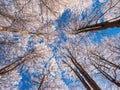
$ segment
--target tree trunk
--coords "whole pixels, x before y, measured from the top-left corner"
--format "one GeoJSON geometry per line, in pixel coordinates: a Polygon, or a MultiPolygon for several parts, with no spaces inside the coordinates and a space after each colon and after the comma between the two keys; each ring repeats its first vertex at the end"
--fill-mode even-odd
{"type": "Polygon", "coordinates": [[[94,90],[102,90],[100,88],[96,83],[89,75],[82,67],[76,60],[72,55],[72,57],[68,56],[71,60],[72,62],[79,71],[87,81],[94,90]]]}
{"type": "Polygon", "coordinates": [[[64,63],[66,63],[71,69],[79,79],[82,83],[86,89],[87,90],[91,90],[90,86],[88,85],[84,79],[79,73],[79,71],[78,73],[75,69],[71,68],[73,67],[71,66],[67,63],[64,61],[64,63]]]}
{"type": "Polygon", "coordinates": [[[81,28],[80,28],[73,32],[74,34],[78,34],[84,32],[93,31],[97,31],[104,30],[109,28],[120,27],[120,19],[115,21],[109,22],[107,21],[105,22],[92,25],[81,28]]]}
{"type": "Polygon", "coordinates": [[[120,87],[120,83],[115,80],[117,79],[115,79],[109,75],[99,67],[94,64],[93,64],[95,68],[99,71],[100,71],[101,74],[107,79],[112,82],[119,87],[120,87]]]}

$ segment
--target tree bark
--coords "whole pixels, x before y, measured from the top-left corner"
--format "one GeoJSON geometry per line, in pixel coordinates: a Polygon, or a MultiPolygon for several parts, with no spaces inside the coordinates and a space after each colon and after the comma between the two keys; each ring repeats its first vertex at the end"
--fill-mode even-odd
{"type": "Polygon", "coordinates": [[[73,66],[71,66],[66,62],[64,60],[64,63],[68,65],[68,67],[72,68],[71,69],[79,79],[82,83],[86,89],[87,90],[92,90],[85,80],[84,79],[80,74],[80,73],[76,71],[76,70],[71,67],[73,66]]]}
{"type": "Polygon", "coordinates": [[[76,29],[78,30],[73,31],[74,34],[78,34],[83,32],[96,31],[104,30],[109,28],[120,27],[120,19],[118,19],[118,20],[110,22],[106,21],[106,22],[96,24],[87,26],[82,28],[76,29]]]}
{"type": "Polygon", "coordinates": [[[32,58],[28,57],[32,55],[31,54],[35,51],[34,50],[30,53],[27,53],[22,57],[18,60],[17,60],[6,66],[0,69],[0,76],[2,76],[6,74],[7,73],[8,73],[13,70],[20,66],[27,60],[27,61],[32,58]]]}
{"type": "Polygon", "coordinates": [[[69,50],[67,48],[67,50],[70,55],[70,56],[67,57],[70,58],[70,59],[75,66],[83,76],[87,81],[93,89],[94,90],[102,90],[100,88],[96,83],[89,75],[82,67],[73,56],[69,50]]]}

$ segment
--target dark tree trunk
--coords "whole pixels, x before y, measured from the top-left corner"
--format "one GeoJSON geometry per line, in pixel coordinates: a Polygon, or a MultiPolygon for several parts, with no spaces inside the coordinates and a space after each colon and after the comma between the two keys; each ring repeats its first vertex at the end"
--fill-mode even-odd
{"type": "Polygon", "coordinates": [[[73,56],[69,50],[70,49],[67,49],[68,53],[69,53],[68,58],[70,58],[70,59],[75,66],[83,76],[90,85],[94,90],[102,90],[100,88],[96,83],[89,75],[82,67],[73,56]],[[69,55],[70,55],[70,56],[69,57],[69,55]]]}
{"type": "Polygon", "coordinates": [[[92,25],[91,25],[81,28],[78,29],[73,32],[74,34],[78,34],[83,32],[96,31],[104,30],[109,28],[120,27],[120,19],[115,21],[109,22],[107,21],[105,22],[92,25]]]}
{"type": "Polygon", "coordinates": [[[90,86],[89,86],[82,76],[81,76],[79,72],[72,68],[73,67],[64,61],[64,63],[68,65],[75,74],[79,79],[87,90],[91,90],[90,86]]]}

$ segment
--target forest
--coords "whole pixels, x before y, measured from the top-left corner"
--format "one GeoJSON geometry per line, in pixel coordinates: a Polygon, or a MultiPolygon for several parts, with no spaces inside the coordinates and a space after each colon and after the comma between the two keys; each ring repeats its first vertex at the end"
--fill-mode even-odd
{"type": "Polygon", "coordinates": [[[120,0],[0,0],[0,90],[120,90],[120,0]]]}

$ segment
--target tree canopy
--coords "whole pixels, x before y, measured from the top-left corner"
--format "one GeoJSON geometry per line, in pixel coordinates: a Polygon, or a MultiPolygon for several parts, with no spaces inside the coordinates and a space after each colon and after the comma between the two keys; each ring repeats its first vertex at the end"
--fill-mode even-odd
{"type": "Polygon", "coordinates": [[[0,90],[119,90],[120,88],[120,0],[59,0],[1,0],[0,3],[0,90]]]}

